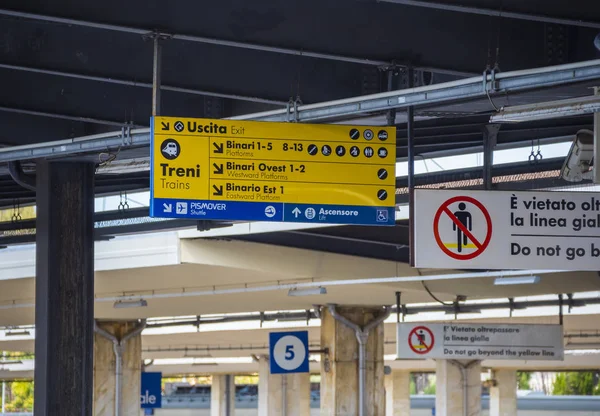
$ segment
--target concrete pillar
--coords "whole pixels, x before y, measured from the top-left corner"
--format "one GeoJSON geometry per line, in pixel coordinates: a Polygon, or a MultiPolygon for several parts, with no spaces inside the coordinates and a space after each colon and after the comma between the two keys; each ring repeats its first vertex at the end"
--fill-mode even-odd
{"type": "MultiPolygon", "coordinates": [[[[115,416],[115,405],[116,359],[113,348],[113,343],[105,337],[96,332],[94,342],[94,397],[93,416],[115,416]]],[[[128,339],[123,348],[122,371],[122,407],[122,416],[138,416],[140,412],[140,402],[142,355],[142,347],[141,334],[128,339]]],[[[140,324],[133,322],[110,322],[100,323],[99,327],[121,339],[140,324]]]]}
{"type": "Polygon", "coordinates": [[[259,377],[258,416],[280,416],[285,414],[287,416],[305,416],[310,414],[310,377],[309,373],[302,373],[282,375],[271,375],[269,369],[269,358],[261,355],[259,363],[259,377]]]}
{"type": "Polygon", "coordinates": [[[89,415],[92,409],[94,288],[94,163],[84,162],[62,162],[39,160],[37,164],[36,185],[37,207],[36,232],[36,302],[35,378],[34,411],[37,416],[66,415],[89,415]]]}
{"type": "MultiPolygon", "coordinates": [[[[348,416],[358,416],[359,400],[359,370],[358,365],[359,347],[355,331],[332,317],[327,307],[323,308],[321,326],[321,348],[329,348],[329,355],[322,355],[321,366],[321,414],[325,415],[348,416]]],[[[380,324],[370,331],[366,346],[366,416],[383,416],[385,412],[384,367],[383,353],[384,349],[384,326],[380,324]]],[[[350,321],[363,327],[382,313],[382,309],[378,307],[337,306],[338,313],[350,321]]]]}
{"type": "Polygon", "coordinates": [[[477,416],[481,415],[481,366],[479,361],[449,360],[436,360],[436,416],[460,416],[464,415],[473,416],[477,416]],[[464,409],[465,386],[466,384],[467,404],[467,413],[464,409]],[[464,377],[466,374],[466,381],[464,377]]]}
{"type": "Polygon", "coordinates": [[[490,416],[517,416],[517,377],[516,370],[494,370],[492,375],[497,385],[490,388],[490,416]]]}
{"type": "Polygon", "coordinates": [[[210,407],[211,411],[211,416],[233,416],[235,413],[235,378],[231,375],[212,375],[211,392],[211,403],[210,407]]]}
{"type": "Polygon", "coordinates": [[[410,416],[410,372],[402,370],[394,370],[391,374],[385,377],[386,410],[386,416],[410,416]]]}

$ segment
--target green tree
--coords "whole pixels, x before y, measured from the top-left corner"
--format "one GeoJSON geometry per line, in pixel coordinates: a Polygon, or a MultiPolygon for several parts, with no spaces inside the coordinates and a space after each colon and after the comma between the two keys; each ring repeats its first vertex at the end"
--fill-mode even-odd
{"type": "Polygon", "coordinates": [[[6,404],[6,409],[10,412],[29,412],[33,411],[34,387],[33,382],[25,381],[21,382],[15,382],[11,383],[11,389],[13,400],[6,404]]]}
{"type": "Polygon", "coordinates": [[[530,383],[531,377],[531,373],[529,372],[517,372],[518,384],[518,389],[521,390],[531,390],[530,383]]]}
{"type": "Polygon", "coordinates": [[[559,373],[556,378],[553,388],[553,395],[593,395],[599,393],[598,379],[599,373],[587,371],[588,372],[575,372],[559,373]]]}
{"type": "Polygon", "coordinates": [[[435,395],[436,393],[436,383],[434,382],[432,382],[425,387],[423,393],[426,395],[435,395]]]}
{"type": "Polygon", "coordinates": [[[552,395],[569,395],[571,394],[568,387],[566,377],[566,373],[559,373],[556,377],[554,383],[552,395]]]}

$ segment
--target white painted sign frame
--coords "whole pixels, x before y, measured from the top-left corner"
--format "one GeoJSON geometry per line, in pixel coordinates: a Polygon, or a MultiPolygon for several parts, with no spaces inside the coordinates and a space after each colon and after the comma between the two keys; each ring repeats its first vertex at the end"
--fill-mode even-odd
{"type": "Polygon", "coordinates": [[[520,192],[498,191],[420,190],[415,190],[415,266],[423,268],[474,269],[529,269],[600,271],[600,194],[589,192],[520,192]]]}

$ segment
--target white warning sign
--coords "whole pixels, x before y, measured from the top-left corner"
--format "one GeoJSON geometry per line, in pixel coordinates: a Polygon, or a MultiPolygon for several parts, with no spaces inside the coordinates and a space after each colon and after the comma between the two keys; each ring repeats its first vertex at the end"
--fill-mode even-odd
{"type": "Polygon", "coordinates": [[[562,360],[564,356],[563,329],[561,325],[518,325],[496,324],[457,324],[453,323],[443,324],[407,323],[398,323],[397,328],[397,357],[401,359],[473,359],[482,360],[486,359],[517,360],[562,360]]]}
{"type": "Polygon", "coordinates": [[[600,194],[577,192],[520,192],[486,191],[415,190],[415,266],[430,268],[507,269],[599,270],[600,266],[600,194]]]}

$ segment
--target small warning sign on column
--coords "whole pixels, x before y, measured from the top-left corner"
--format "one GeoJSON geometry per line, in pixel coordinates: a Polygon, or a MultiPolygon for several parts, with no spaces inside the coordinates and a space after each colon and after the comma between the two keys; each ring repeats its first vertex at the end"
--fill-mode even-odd
{"type": "Polygon", "coordinates": [[[428,327],[424,326],[419,326],[412,329],[408,337],[408,343],[409,347],[414,353],[419,354],[426,354],[430,352],[434,346],[435,342],[435,338],[432,331],[428,327]]]}
{"type": "Polygon", "coordinates": [[[397,357],[403,359],[472,359],[483,360],[487,359],[520,360],[562,360],[564,356],[563,337],[563,329],[561,325],[518,325],[496,324],[435,324],[413,323],[398,323],[397,328],[397,357]]]}

